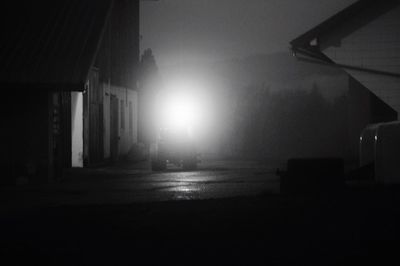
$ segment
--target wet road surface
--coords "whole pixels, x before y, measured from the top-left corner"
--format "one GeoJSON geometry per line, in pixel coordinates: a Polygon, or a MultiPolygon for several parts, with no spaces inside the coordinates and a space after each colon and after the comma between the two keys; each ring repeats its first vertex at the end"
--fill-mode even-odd
{"type": "Polygon", "coordinates": [[[252,196],[264,193],[279,193],[279,179],[275,173],[275,168],[270,165],[246,161],[206,161],[201,163],[196,171],[184,171],[171,165],[168,170],[161,172],[151,172],[148,162],[136,163],[122,163],[114,166],[80,169],[71,169],[66,172],[64,180],[60,183],[41,185],[25,185],[18,187],[1,188],[1,198],[2,206],[6,208],[27,208],[37,206],[52,206],[86,204],[122,204],[138,202],[145,202],[225,198],[239,196],[252,196]]]}
{"type": "Polygon", "coordinates": [[[371,191],[348,189],[328,199],[312,198],[305,199],[285,197],[278,193],[279,180],[275,175],[275,167],[251,162],[211,162],[202,164],[199,170],[186,172],[177,169],[156,173],[150,172],[147,164],[138,165],[128,164],[88,169],[75,169],[67,173],[63,183],[42,186],[28,185],[17,187],[1,188],[0,231],[0,262],[8,260],[14,262],[1,265],[141,265],[146,264],[169,265],[234,265],[360,265],[367,262],[379,265],[391,255],[398,259],[398,249],[391,253],[389,247],[400,238],[400,194],[398,189],[380,192],[375,189],[371,191]]]}

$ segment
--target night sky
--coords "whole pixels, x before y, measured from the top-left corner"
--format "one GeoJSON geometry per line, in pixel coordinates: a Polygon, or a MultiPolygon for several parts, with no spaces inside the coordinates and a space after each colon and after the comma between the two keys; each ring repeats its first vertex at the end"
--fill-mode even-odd
{"type": "Polygon", "coordinates": [[[142,1],[141,18],[142,50],[146,48],[153,48],[159,66],[206,62],[217,60],[243,57],[256,54],[265,54],[287,50],[289,41],[313,27],[354,2],[354,0],[230,0],[161,0],[157,2],[142,1]]]}

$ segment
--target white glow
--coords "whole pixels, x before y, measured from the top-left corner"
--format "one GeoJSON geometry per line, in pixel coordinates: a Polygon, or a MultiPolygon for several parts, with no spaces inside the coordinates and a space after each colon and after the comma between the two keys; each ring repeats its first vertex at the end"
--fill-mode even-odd
{"type": "Polygon", "coordinates": [[[191,134],[199,127],[204,117],[205,107],[200,96],[199,89],[194,86],[194,85],[187,82],[177,82],[172,84],[160,93],[158,101],[159,111],[159,127],[171,130],[184,130],[191,134]]]}
{"type": "Polygon", "coordinates": [[[82,92],[71,92],[71,145],[71,167],[83,167],[83,96],[82,92]]]}
{"type": "Polygon", "coordinates": [[[186,95],[172,95],[171,97],[165,98],[166,102],[164,103],[162,115],[163,115],[162,120],[165,126],[169,128],[170,127],[174,128],[191,127],[195,122],[199,115],[199,111],[195,101],[186,95]]]}

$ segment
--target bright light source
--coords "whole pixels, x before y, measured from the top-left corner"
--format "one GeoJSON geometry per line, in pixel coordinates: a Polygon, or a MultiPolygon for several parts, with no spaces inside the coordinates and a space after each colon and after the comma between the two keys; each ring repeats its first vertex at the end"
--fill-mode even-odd
{"type": "Polygon", "coordinates": [[[198,111],[194,101],[188,97],[181,95],[176,95],[167,100],[163,108],[164,112],[163,113],[163,121],[166,127],[180,128],[187,127],[191,127],[195,121],[198,115],[198,111]]]}
{"type": "Polygon", "coordinates": [[[187,83],[176,83],[161,92],[158,98],[159,114],[159,127],[170,130],[187,131],[190,135],[201,124],[204,108],[201,103],[201,99],[200,95],[195,87],[186,82],[187,83]]]}

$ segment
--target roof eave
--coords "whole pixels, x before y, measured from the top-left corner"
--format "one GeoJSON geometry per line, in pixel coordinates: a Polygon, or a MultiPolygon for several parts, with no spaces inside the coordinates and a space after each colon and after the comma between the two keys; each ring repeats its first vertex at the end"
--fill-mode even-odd
{"type": "Polygon", "coordinates": [[[52,91],[79,91],[81,92],[85,90],[85,86],[86,82],[72,83],[42,83],[38,82],[38,83],[8,82],[0,82],[0,88],[5,88],[22,89],[20,90],[29,89],[40,89],[52,91]]]}
{"type": "Polygon", "coordinates": [[[350,34],[356,30],[362,27],[377,17],[387,12],[400,4],[400,0],[387,0],[383,1],[367,0],[360,0],[334,15],[305,33],[294,39],[290,43],[292,49],[310,49],[310,43],[314,40],[319,40],[321,36],[325,36],[338,29],[342,30],[341,36],[344,37],[350,34]],[[352,21],[351,25],[345,25],[352,21]]]}

